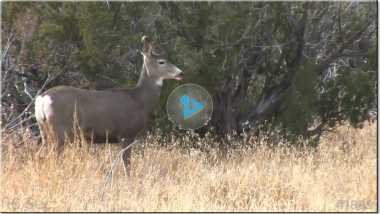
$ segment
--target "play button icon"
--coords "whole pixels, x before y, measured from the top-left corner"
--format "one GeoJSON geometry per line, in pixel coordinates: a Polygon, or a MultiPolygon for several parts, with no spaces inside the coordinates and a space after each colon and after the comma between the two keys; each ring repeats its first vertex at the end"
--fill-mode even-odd
{"type": "Polygon", "coordinates": [[[169,118],[175,125],[183,129],[188,130],[192,130],[197,129],[201,127],[207,123],[211,118],[213,107],[212,99],[208,92],[202,87],[198,85],[194,84],[185,84],[176,88],[170,95],[167,102],[167,110],[169,118]]]}

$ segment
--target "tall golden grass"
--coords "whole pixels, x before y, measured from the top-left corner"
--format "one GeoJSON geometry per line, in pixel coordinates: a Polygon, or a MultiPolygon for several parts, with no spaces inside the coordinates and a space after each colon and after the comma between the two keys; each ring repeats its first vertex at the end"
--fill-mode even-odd
{"type": "MultiPolygon", "coordinates": [[[[60,157],[53,153],[41,161],[34,158],[38,149],[35,143],[30,143],[19,148],[13,148],[10,144],[16,139],[3,133],[1,175],[1,211],[109,211],[274,211],[293,211],[354,212],[377,211],[377,125],[372,125],[360,130],[341,128],[338,133],[326,135],[317,150],[294,148],[282,143],[275,147],[267,146],[265,139],[258,140],[253,148],[242,148],[233,150],[227,154],[216,149],[210,149],[207,153],[194,150],[184,150],[176,147],[169,150],[152,145],[135,148],[132,155],[132,169],[130,178],[125,177],[120,162],[114,176],[105,190],[103,201],[101,195],[106,177],[114,157],[111,153],[112,149],[109,145],[95,149],[79,147],[77,143],[67,145],[60,157]],[[348,201],[348,208],[345,203],[339,204],[340,200],[348,201]]],[[[157,140],[166,140],[159,138],[153,138],[157,140]]]]}

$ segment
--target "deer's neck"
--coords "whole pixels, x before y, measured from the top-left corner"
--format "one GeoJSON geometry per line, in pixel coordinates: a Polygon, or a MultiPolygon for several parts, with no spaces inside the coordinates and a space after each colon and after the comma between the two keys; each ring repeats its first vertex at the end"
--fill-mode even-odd
{"type": "Polygon", "coordinates": [[[145,65],[146,64],[144,64],[141,72],[139,81],[136,87],[137,88],[141,91],[141,97],[142,101],[146,104],[148,111],[151,111],[157,103],[159,99],[161,91],[162,85],[158,84],[157,82],[158,78],[156,76],[149,74],[149,73],[145,65]]]}

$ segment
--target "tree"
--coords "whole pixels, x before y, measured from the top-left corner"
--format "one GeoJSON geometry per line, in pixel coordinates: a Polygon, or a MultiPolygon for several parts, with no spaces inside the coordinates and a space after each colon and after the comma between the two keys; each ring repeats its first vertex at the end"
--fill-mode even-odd
{"type": "Polygon", "coordinates": [[[180,67],[187,74],[183,82],[166,81],[164,85],[159,105],[150,117],[150,126],[172,131],[167,125],[172,125],[166,115],[166,100],[172,90],[183,83],[197,83],[207,89],[213,97],[215,110],[210,124],[197,132],[204,132],[212,126],[217,128],[215,134],[223,137],[237,133],[248,132],[248,137],[258,132],[261,125],[265,131],[283,130],[285,137],[293,140],[300,136],[317,140],[326,131],[333,131],[339,124],[349,123],[355,126],[361,124],[374,106],[375,94],[373,88],[377,83],[377,39],[376,3],[366,2],[306,2],[302,3],[246,2],[100,2],[12,3],[2,4],[2,13],[3,61],[4,72],[2,88],[7,94],[13,87],[13,100],[1,97],[3,105],[9,107],[18,100],[23,100],[23,108],[28,110],[34,96],[43,90],[61,84],[100,90],[116,87],[131,87],[136,84],[142,62],[138,44],[143,34],[155,39],[155,49],[159,52],[166,51],[166,57],[180,67]]]}

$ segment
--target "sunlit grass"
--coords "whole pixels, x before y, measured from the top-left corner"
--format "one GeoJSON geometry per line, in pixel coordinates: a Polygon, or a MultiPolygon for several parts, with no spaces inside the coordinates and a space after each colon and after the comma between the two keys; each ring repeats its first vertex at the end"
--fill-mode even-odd
{"type": "MultiPolygon", "coordinates": [[[[102,201],[101,194],[106,176],[115,155],[111,155],[109,146],[95,149],[81,148],[74,144],[68,145],[61,156],[51,153],[46,159],[37,161],[34,156],[38,149],[35,142],[14,149],[10,144],[17,139],[10,137],[2,143],[1,190],[2,211],[305,211],[343,211],[377,211],[377,205],[377,155],[377,125],[372,125],[360,130],[350,129],[347,133],[347,127],[342,127],[338,133],[325,136],[318,150],[308,149],[298,149],[286,146],[267,147],[264,139],[258,140],[253,148],[244,148],[236,149],[227,154],[216,149],[208,149],[207,152],[194,150],[185,151],[177,147],[166,149],[150,144],[133,150],[131,178],[125,178],[120,162],[115,176],[109,183],[102,201]],[[337,208],[336,204],[340,200],[358,201],[373,202],[372,208],[365,209],[337,208]],[[35,205],[40,200],[38,209],[35,205]],[[47,206],[41,208],[48,201],[47,206]]],[[[150,136],[149,141],[163,141],[167,139],[150,136]]],[[[202,144],[211,143],[203,140],[202,144]]],[[[184,136],[181,141],[188,139],[184,136]]]]}

